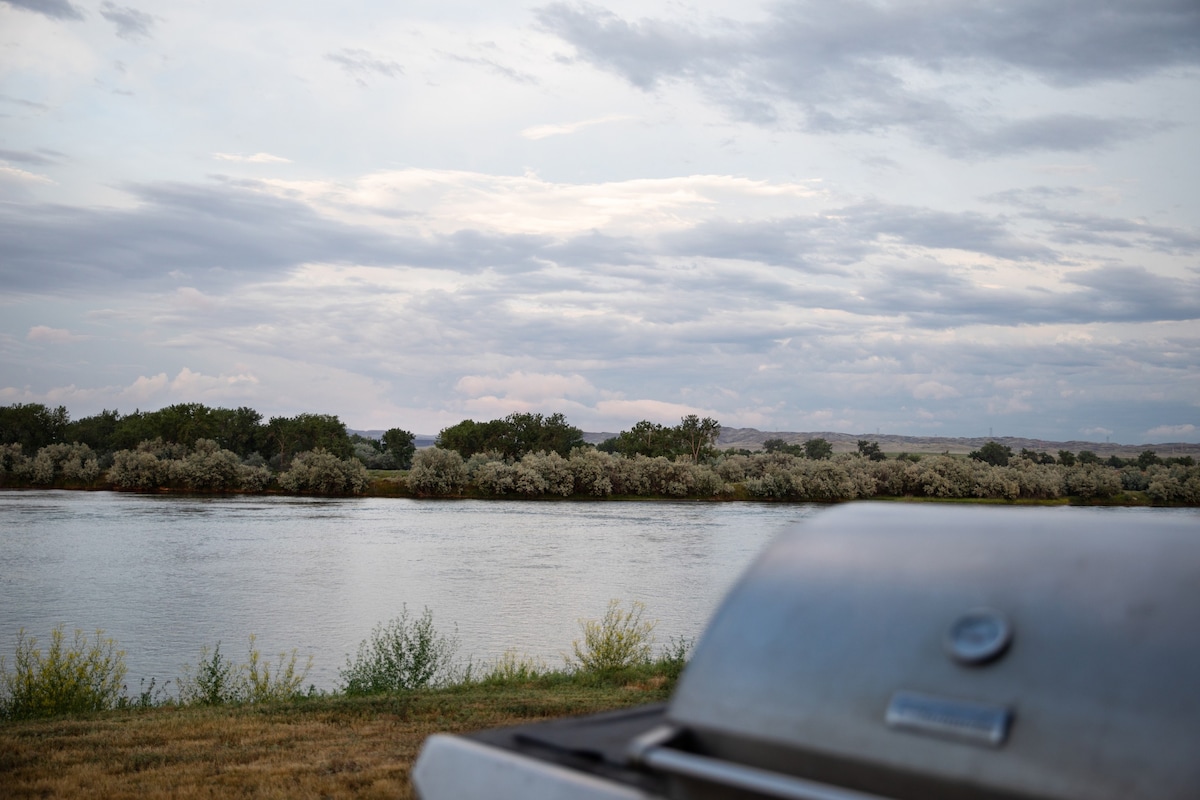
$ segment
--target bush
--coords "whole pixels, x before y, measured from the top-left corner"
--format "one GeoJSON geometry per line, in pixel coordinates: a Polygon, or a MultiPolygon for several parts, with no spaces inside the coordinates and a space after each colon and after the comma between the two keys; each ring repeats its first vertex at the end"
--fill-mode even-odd
{"type": "Polygon", "coordinates": [[[270,662],[262,659],[260,650],[255,647],[257,637],[252,634],[249,640],[248,661],[241,664],[234,664],[221,655],[219,641],[210,653],[207,647],[202,648],[200,662],[194,667],[184,666],[185,676],[177,680],[180,701],[186,704],[213,705],[293,699],[303,694],[301,688],[312,664],[311,655],[302,669],[297,670],[297,652],[294,648],[290,654],[280,652],[273,672],[270,662]]]}
{"type": "Polygon", "coordinates": [[[366,468],[356,458],[341,459],[336,455],[321,448],[318,448],[295,457],[289,470],[279,476],[279,485],[287,491],[298,493],[305,492],[326,495],[360,494],[367,485],[368,479],[366,468]]]}
{"type": "Polygon", "coordinates": [[[53,485],[60,482],[72,484],[90,484],[100,475],[100,468],[97,460],[90,447],[85,444],[69,444],[62,443],[47,445],[39,450],[31,464],[31,475],[33,483],[41,485],[53,485]]]}
{"type": "Polygon", "coordinates": [[[233,451],[221,449],[215,441],[208,439],[198,439],[195,443],[193,452],[183,458],[172,461],[170,470],[172,478],[176,481],[182,483],[189,489],[217,491],[233,489],[241,485],[240,458],[233,451]]]}
{"type": "Polygon", "coordinates": [[[433,626],[431,611],[427,607],[419,618],[411,620],[406,605],[399,616],[375,626],[369,639],[360,643],[355,659],[347,661],[347,667],[339,672],[346,695],[365,695],[412,690],[446,683],[452,678],[453,658],[458,646],[457,639],[438,634],[433,626]]]}
{"type": "Polygon", "coordinates": [[[651,661],[655,621],[642,621],[645,605],[639,601],[632,602],[628,611],[622,610],[620,600],[612,599],[602,620],[579,620],[583,635],[583,641],[575,640],[573,646],[574,657],[566,656],[568,666],[583,672],[607,672],[644,664],[651,661]]]}
{"type": "Polygon", "coordinates": [[[73,642],[66,646],[63,625],[52,630],[49,649],[44,655],[36,646],[36,639],[26,636],[23,628],[18,634],[13,669],[9,671],[4,659],[0,656],[0,718],[16,719],[105,710],[116,707],[121,700],[125,675],[124,651],[116,649],[116,642],[97,629],[94,641],[90,642],[81,629],[76,629],[73,642]]]}
{"type": "Polygon", "coordinates": [[[108,472],[109,481],[120,488],[133,489],[152,489],[165,484],[169,478],[171,461],[159,461],[158,456],[153,452],[139,448],[138,450],[121,450],[114,454],[113,463],[108,472]]]}
{"type": "Polygon", "coordinates": [[[447,495],[459,492],[467,482],[467,469],[461,456],[457,451],[433,447],[417,451],[408,478],[409,485],[417,494],[447,495]]]}

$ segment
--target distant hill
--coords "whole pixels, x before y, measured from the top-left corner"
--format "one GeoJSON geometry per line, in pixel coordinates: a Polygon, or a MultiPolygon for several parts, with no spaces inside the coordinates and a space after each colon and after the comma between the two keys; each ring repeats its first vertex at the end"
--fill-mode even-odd
{"type": "Polygon", "coordinates": [[[857,450],[857,441],[861,439],[877,442],[885,453],[939,453],[964,454],[978,449],[989,441],[995,441],[1011,448],[1015,452],[1025,449],[1056,454],[1058,450],[1068,450],[1075,453],[1085,449],[1102,456],[1117,455],[1121,457],[1135,456],[1146,450],[1152,450],[1161,456],[1176,456],[1189,455],[1200,458],[1200,444],[1186,443],[1165,443],[1130,445],[1073,440],[1067,441],[1055,441],[1018,437],[922,437],[885,434],[849,434],[825,431],[813,432],[765,432],[750,428],[736,428],[722,427],[717,446],[726,449],[733,448],[760,449],[768,439],[782,439],[789,443],[802,443],[813,438],[823,438],[833,445],[835,452],[852,452],[857,450]]]}
{"type": "MultiPolygon", "coordinates": [[[[802,443],[813,438],[823,438],[832,444],[835,452],[856,452],[859,439],[877,442],[885,453],[903,452],[923,454],[938,453],[965,454],[978,449],[991,440],[1012,448],[1014,454],[1024,449],[1056,455],[1060,449],[1077,453],[1081,450],[1089,450],[1101,456],[1117,455],[1124,458],[1136,456],[1146,450],[1152,450],[1162,457],[1190,455],[1200,459],[1200,443],[1164,443],[1127,445],[1076,440],[1054,441],[1017,437],[921,437],[884,434],[851,434],[823,431],[812,432],[760,431],[756,429],[722,427],[718,441],[718,448],[758,450],[769,439],[781,439],[789,443],[802,443]]],[[[583,432],[583,439],[590,444],[598,444],[618,434],[607,432],[583,432]]],[[[415,434],[415,444],[418,449],[433,446],[437,435],[415,434]]],[[[352,434],[377,439],[381,438],[384,430],[348,430],[352,434]]]]}

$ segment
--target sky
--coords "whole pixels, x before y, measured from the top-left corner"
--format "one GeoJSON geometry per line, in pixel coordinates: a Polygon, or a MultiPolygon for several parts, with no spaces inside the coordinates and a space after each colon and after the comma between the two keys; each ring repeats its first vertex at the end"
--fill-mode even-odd
{"type": "Polygon", "coordinates": [[[652,2],[372,2],[0,0],[0,403],[64,404],[75,418],[114,408],[126,413],[184,402],[257,409],[266,416],[335,413],[352,428],[434,432],[463,420],[558,411],[583,431],[624,431],[643,418],[668,425],[693,412],[736,428],[930,436],[1008,436],[1129,443],[1200,442],[1200,4],[1193,0],[840,0],[652,2]]]}

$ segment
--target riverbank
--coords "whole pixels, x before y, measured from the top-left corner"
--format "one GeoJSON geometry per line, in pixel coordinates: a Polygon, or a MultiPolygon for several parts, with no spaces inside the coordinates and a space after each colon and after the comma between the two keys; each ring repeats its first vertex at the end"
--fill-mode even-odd
{"type": "Polygon", "coordinates": [[[250,796],[264,798],[322,797],[335,798],[413,797],[408,775],[424,739],[435,732],[458,733],[565,715],[584,714],[667,699],[675,682],[668,675],[638,675],[588,682],[549,678],[502,685],[471,685],[397,695],[356,698],[333,696],[239,706],[167,706],[0,724],[0,795],[9,798],[134,798],[146,800],[250,796]]]}

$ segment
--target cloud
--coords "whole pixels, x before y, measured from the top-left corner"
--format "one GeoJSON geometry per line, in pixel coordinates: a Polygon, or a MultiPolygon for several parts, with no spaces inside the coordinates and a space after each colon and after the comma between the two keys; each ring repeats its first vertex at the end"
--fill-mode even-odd
{"type": "Polygon", "coordinates": [[[527,404],[537,404],[572,397],[581,397],[595,394],[595,388],[584,378],[578,374],[564,375],[559,374],[529,373],[518,371],[504,376],[463,376],[455,385],[455,390],[472,398],[490,395],[527,404]]]}
{"type": "Polygon", "coordinates": [[[40,149],[36,152],[0,149],[0,160],[27,164],[35,166],[52,166],[58,164],[62,154],[52,150],[40,149]]]}
{"type": "Polygon", "coordinates": [[[82,12],[67,0],[0,0],[8,5],[41,14],[52,19],[67,19],[80,20],[84,18],[82,12]]]}
{"type": "Polygon", "coordinates": [[[89,339],[87,335],[72,334],[69,330],[49,327],[42,325],[30,327],[26,336],[27,340],[33,342],[44,342],[52,344],[64,344],[89,339]]]}
{"type": "Polygon", "coordinates": [[[702,416],[714,416],[716,412],[711,409],[685,404],[649,399],[608,399],[598,401],[595,406],[596,412],[610,419],[639,421],[647,420],[661,424],[677,424],[681,418],[691,414],[702,416]]]}
{"type": "Polygon", "coordinates": [[[1195,433],[1197,430],[1196,426],[1192,424],[1183,424],[1179,425],[1160,425],[1145,432],[1146,437],[1188,436],[1195,433]]]}
{"type": "Polygon", "coordinates": [[[1099,10],[1091,0],[1022,0],[1005,4],[1003,11],[965,0],[928,5],[793,0],[768,7],[768,18],[758,22],[718,21],[701,30],[690,22],[652,18],[631,22],[593,4],[553,3],[536,11],[540,26],[573,46],[578,59],[623,77],[636,87],[652,92],[670,81],[691,84],[738,119],[771,126],[786,125],[791,117],[806,131],[825,134],[880,133],[896,127],[957,157],[990,156],[1034,150],[1070,152],[1105,148],[1156,129],[1156,125],[1138,120],[1069,113],[1044,114],[1017,119],[979,117],[978,100],[963,93],[960,77],[964,74],[987,76],[997,98],[1007,81],[1034,80],[1055,93],[1109,81],[1131,82],[1168,69],[1200,65],[1200,5],[1168,0],[1131,5],[1110,0],[1099,10]]]}
{"type": "Polygon", "coordinates": [[[151,37],[151,29],[155,22],[156,16],[128,6],[118,6],[106,0],[100,4],[100,14],[115,26],[119,37],[131,40],[151,37]]]}
{"type": "Polygon", "coordinates": [[[1080,429],[1080,433],[1087,436],[1101,436],[1109,437],[1114,431],[1108,428],[1097,426],[1080,429]]]}
{"type": "Polygon", "coordinates": [[[290,159],[262,152],[250,155],[231,154],[218,152],[211,155],[214,159],[226,161],[246,163],[292,163],[290,159]]]}
{"type": "Polygon", "coordinates": [[[530,73],[520,71],[489,58],[473,57],[452,54],[448,57],[457,62],[480,66],[491,72],[520,84],[531,85],[536,85],[540,83],[540,78],[530,73]]]}
{"type": "Polygon", "coordinates": [[[403,67],[397,62],[378,57],[365,49],[355,48],[344,48],[338,51],[327,53],[324,58],[337,64],[361,85],[366,86],[365,77],[373,74],[394,78],[404,73],[403,67]]]}
{"type": "Polygon", "coordinates": [[[28,183],[52,184],[55,182],[46,176],[13,167],[0,162],[0,180],[10,180],[28,183]]]}
{"type": "Polygon", "coordinates": [[[538,125],[527,128],[521,131],[521,136],[531,140],[538,140],[552,136],[572,134],[587,127],[614,122],[629,120],[634,118],[627,115],[609,115],[607,116],[570,123],[538,125]]]}

